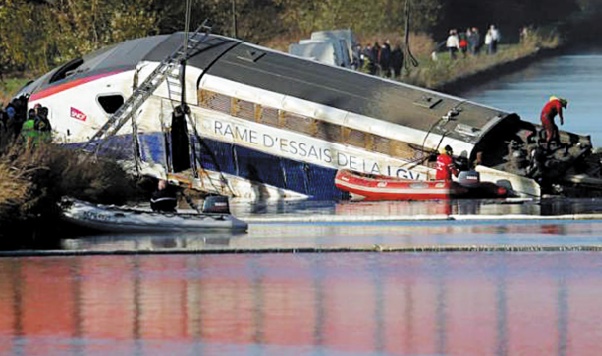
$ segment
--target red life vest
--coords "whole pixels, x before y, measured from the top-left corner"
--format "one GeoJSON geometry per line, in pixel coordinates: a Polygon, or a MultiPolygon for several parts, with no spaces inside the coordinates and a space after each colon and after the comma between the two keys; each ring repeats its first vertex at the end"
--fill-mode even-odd
{"type": "Polygon", "coordinates": [[[445,154],[441,154],[437,157],[436,168],[436,180],[452,180],[452,174],[458,176],[458,171],[451,156],[445,154]]]}
{"type": "Polygon", "coordinates": [[[542,121],[546,119],[551,121],[549,122],[553,122],[555,116],[562,113],[562,105],[560,101],[558,100],[552,100],[548,102],[547,102],[543,109],[542,108],[541,117],[542,121]]]}

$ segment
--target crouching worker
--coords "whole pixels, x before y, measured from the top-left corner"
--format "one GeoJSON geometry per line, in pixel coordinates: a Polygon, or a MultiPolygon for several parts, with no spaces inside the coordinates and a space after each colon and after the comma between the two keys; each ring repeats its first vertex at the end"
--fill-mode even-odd
{"type": "Polygon", "coordinates": [[[452,175],[458,177],[459,171],[454,162],[453,155],[453,150],[450,145],[446,145],[437,158],[436,165],[436,180],[444,180],[449,181],[453,180],[452,175]]]}
{"type": "Polygon", "coordinates": [[[171,185],[164,179],[159,179],[157,189],[153,192],[150,201],[150,205],[152,210],[158,212],[176,213],[177,201],[177,191],[175,187],[171,185]]]}

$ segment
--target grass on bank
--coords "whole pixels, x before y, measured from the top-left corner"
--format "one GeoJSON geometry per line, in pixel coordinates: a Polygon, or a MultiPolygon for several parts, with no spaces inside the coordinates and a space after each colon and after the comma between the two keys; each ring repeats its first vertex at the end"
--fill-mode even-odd
{"type": "Polygon", "coordinates": [[[560,46],[561,42],[559,36],[554,34],[547,34],[540,32],[532,32],[529,36],[518,43],[512,44],[501,44],[496,53],[491,55],[486,53],[486,49],[483,47],[478,55],[466,55],[458,54],[457,60],[452,60],[448,53],[439,53],[436,61],[430,59],[422,58],[421,62],[427,64],[403,73],[402,81],[411,84],[433,89],[462,78],[477,75],[486,70],[533,55],[543,49],[556,48],[560,46]]]}

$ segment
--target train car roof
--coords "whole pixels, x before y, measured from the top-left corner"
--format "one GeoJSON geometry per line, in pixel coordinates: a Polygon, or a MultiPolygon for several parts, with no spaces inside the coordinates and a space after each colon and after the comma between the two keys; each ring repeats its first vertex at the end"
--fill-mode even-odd
{"type": "Polygon", "coordinates": [[[201,68],[207,73],[244,84],[341,109],[347,111],[416,129],[441,134],[467,142],[476,143],[492,128],[502,121],[514,121],[519,119],[517,115],[507,113],[497,109],[467,101],[460,98],[363,73],[356,71],[320,63],[262,47],[219,36],[213,36],[206,42],[206,49],[201,48],[198,54],[189,60],[189,64],[201,68]]]}

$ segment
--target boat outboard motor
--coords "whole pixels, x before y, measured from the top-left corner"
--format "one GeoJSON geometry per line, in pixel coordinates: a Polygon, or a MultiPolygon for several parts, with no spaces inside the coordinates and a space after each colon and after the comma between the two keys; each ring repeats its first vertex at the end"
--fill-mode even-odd
{"type": "Polygon", "coordinates": [[[480,182],[480,174],[479,172],[474,170],[469,170],[471,171],[462,171],[459,173],[458,180],[459,185],[468,186],[478,185],[480,182]]]}
{"type": "Polygon", "coordinates": [[[204,213],[229,214],[230,214],[229,201],[228,197],[224,196],[207,196],[204,200],[202,211],[204,213]]]}

